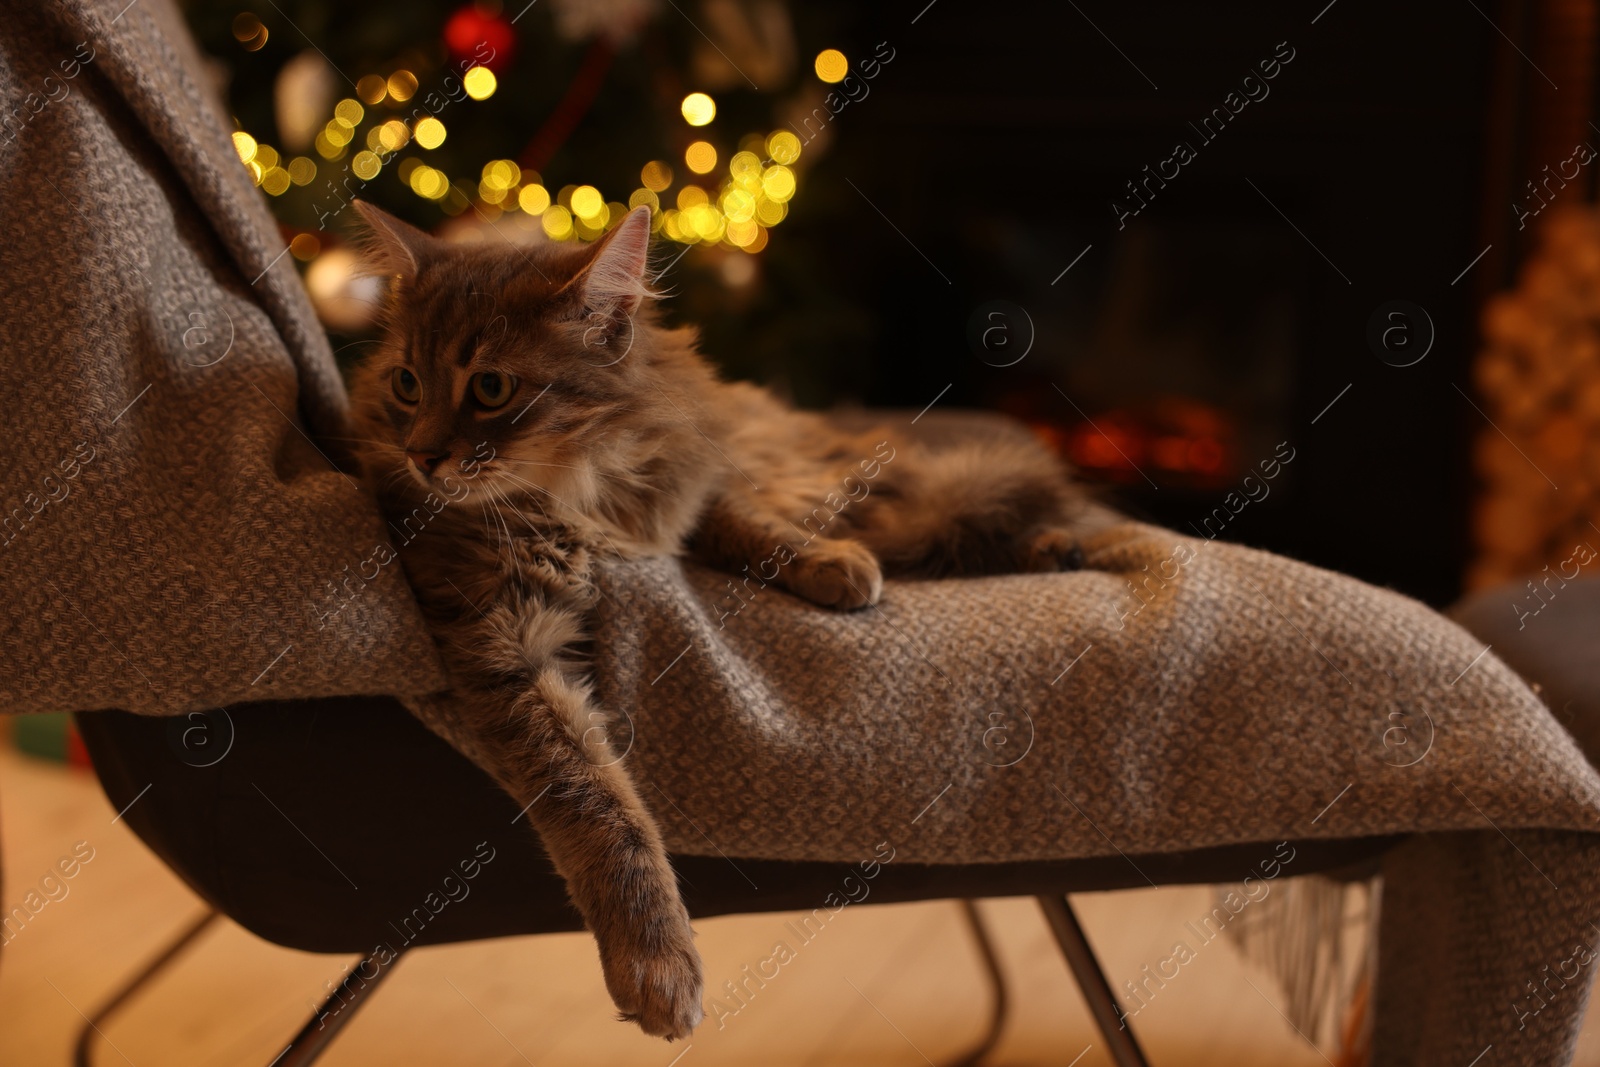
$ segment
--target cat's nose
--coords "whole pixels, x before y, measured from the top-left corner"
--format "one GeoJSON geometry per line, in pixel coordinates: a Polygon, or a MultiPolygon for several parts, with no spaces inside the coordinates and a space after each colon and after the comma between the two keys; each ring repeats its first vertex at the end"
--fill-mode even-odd
{"type": "Polygon", "coordinates": [[[431,476],[439,464],[450,455],[446,452],[407,451],[407,456],[424,475],[431,476]]]}

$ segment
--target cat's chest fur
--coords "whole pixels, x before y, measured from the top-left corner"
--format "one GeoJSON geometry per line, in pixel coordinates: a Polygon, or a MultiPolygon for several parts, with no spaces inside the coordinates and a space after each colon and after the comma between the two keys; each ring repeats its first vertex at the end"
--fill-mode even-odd
{"type": "Polygon", "coordinates": [[[464,514],[443,513],[401,555],[406,574],[450,673],[460,680],[468,676],[501,684],[525,683],[544,668],[567,658],[587,640],[587,617],[600,595],[594,580],[598,564],[614,554],[588,530],[546,518],[534,523],[502,511],[487,525],[464,514]]]}
{"type": "Polygon", "coordinates": [[[440,621],[485,616],[492,608],[518,613],[553,606],[583,607],[595,601],[592,580],[596,564],[605,558],[623,556],[608,545],[605,533],[591,522],[571,523],[509,504],[484,502],[479,508],[457,507],[443,510],[400,556],[427,615],[440,621]]]}

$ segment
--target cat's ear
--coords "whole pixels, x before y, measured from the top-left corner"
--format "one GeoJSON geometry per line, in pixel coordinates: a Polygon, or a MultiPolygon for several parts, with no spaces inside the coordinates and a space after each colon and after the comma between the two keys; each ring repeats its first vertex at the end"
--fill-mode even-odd
{"type": "Polygon", "coordinates": [[[366,239],[363,243],[362,256],[366,273],[378,276],[400,275],[414,279],[423,263],[439,244],[438,240],[366,201],[356,200],[352,202],[366,229],[366,239]]]}
{"type": "Polygon", "coordinates": [[[593,258],[575,280],[586,311],[625,318],[632,317],[645,298],[657,295],[650,289],[647,278],[651,215],[649,207],[641,205],[633,210],[597,244],[593,258]]]}

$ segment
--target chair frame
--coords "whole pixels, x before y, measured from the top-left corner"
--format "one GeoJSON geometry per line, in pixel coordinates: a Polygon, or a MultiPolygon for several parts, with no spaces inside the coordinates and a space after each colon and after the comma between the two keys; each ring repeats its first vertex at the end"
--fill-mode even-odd
{"type": "MultiPolygon", "coordinates": [[[[1039,896],[1037,900],[1117,1067],[1149,1067],[1119,1005],[1067,896],[1039,896]]],[[[307,1067],[316,1062],[405,954],[380,965],[375,956],[363,957],[307,1020],[287,1045],[269,1062],[268,1067],[307,1067]]],[[[104,1037],[102,1027],[201,938],[223,915],[210,907],[124,983],[88,1018],[79,1033],[73,1056],[74,1067],[93,1067],[94,1037],[104,1037]]],[[[994,940],[973,899],[958,901],[975,943],[992,994],[989,1018],[984,1034],[970,1050],[949,1062],[948,1067],[976,1067],[998,1046],[1010,1009],[1010,994],[994,940]]]]}

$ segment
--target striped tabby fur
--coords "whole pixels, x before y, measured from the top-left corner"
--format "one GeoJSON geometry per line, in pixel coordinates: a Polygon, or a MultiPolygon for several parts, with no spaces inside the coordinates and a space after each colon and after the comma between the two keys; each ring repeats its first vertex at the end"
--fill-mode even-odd
{"type": "Polygon", "coordinates": [[[877,602],[885,575],[951,575],[1074,566],[1076,550],[1070,529],[1080,498],[1053,457],[1028,443],[927,449],[890,432],[849,435],[749,384],[722,383],[696,351],[693,332],[659,325],[646,282],[650,213],[636,209],[595,245],[446,245],[365,204],[357,205],[370,231],[370,270],[391,279],[383,340],[352,382],[362,465],[404,547],[398,552],[451,678],[452,689],[424,719],[499,782],[523,806],[598,943],[606,984],[623,1016],[668,1039],[686,1037],[701,1020],[702,967],[663,843],[647,807],[606,737],[610,718],[594,699],[585,670],[586,616],[598,597],[593,570],[602,560],[684,553],[832,608],[851,609],[877,602]]]}

